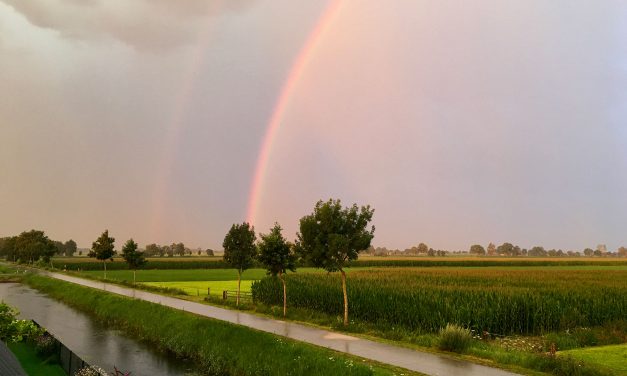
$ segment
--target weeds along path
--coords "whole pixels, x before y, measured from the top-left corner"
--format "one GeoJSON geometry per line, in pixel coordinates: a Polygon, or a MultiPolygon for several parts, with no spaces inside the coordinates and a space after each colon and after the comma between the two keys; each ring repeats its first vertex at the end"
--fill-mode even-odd
{"type": "Polygon", "coordinates": [[[314,328],[299,324],[272,319],[250,314],[197,303],[111,284],[69,276],[63,274],[44,272],[43,274],[49,277],[108,292],[154,303],[206,317],[241,325],[251,328],[360,357],[430,375],[437,376],[512,376],[514,373],[436,354],[428,353],[368,340],[330,331],[314,328]]]}

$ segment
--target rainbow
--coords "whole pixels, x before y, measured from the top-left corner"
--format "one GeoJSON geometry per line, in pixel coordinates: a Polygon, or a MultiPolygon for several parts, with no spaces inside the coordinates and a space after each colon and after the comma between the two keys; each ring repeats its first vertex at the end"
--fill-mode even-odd
{"type": "Polygon", "coordinates": [[[309,35],[305,43],[296,57],[280,91],[271,116],[269,119],[259,152],[249,195],[246,219],[248,223],[254,224],[256,219],[259,202],[261,196],[264,183],[264,179],[267,169],[271,150],[275,139],[289,104],[290,99],[296,89],[298,83],[306,70],[308,64],[329,25],[339,12],[342,0],[331,0],[317,22],[315,27],[309,35]]]}
{"type": "Polygon", "coordinates": [[[166,215],[166,205],[169,187],[168,186],[178,150],[189,103],[188,99],[195,89],[196,78],[202,66],[203,58],[210,45],[214,24],[210,21],[217,15],[224,4],[224,0],[218,0],[210,4],[205,15],[207,20],[198,34],[198,39],[194,46],[183,70],[181,85],[178,90],[170,118],[165,129],[166,134],[164,141],[161,165],[162,178],[156,180],[152,196],[152,203],[153,212],[151,216],[150,235],[153,239],[158,239],[159,234],[162,233],[161,222],[166,215]]]}

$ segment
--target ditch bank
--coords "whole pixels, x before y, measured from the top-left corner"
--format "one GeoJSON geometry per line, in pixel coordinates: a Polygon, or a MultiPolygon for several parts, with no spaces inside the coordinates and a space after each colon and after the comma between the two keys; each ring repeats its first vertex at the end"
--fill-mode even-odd
{"type": "Polygon", "coordinates": [[[152,347],[125,336],[122,332],[110,328],[84,313],[49,297],[33,289],[18,283],[0,283],[0,299],[19,310],[19,318],[33,320],[42,326],[69,349],[87,363],[99,366],[109,372],[113,372],[114,368],[131,372],[135,376],[152,376],[163,375],[182,376],[187,374],[191,366],[169,354],[157,351],[152,347]]]}

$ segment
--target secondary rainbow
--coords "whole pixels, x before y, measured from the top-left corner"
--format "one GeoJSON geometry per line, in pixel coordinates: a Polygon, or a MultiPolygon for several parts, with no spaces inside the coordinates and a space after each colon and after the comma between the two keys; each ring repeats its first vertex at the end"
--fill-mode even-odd
{"type": "Polygon", "coordinates": [[[163,230],[160,226],[166,215],[165,204],[167,200],[169,187],[168,183],[171,179],[172,172],[183,131],[185,127],[185,119],[189,104],[189,99],[193,93],[197,76],[201,70],[204,57],[209,47],[215,25],[213,21],[224,5],[224,0],[217,0],[209,5],[204,16],[206,20],[198,34],[198,38],[190,54],[190,58],[185,63],[180,87],[178,91],[171,115],[166,127],[163,147],[162,160],[160,165],[161,177],[156,180],[152,196],[152,203],[153,212],[151,216],[150,235],[153,239],[158,239],[163,230]]]}
{"type": "Polygon", "coordinates": [[[292,96],[297,86],[300,79],[306,70],[308,64],[329,25],[339,12],[342,0],[331,0],[322,14],[293,63],[281,90],[268,123],[261,145],[251,186],[249,197],[246,217],[246,221],[252,224],[256,221],[258,206],[264,183],[264,179],[267,169],[271,150],[278,131],[280,127],[292,96]]]}

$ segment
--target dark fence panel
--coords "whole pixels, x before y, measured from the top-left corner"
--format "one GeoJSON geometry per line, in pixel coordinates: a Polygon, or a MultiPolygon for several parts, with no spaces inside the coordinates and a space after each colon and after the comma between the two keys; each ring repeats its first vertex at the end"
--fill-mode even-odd
{"type": "MultiPolygon", "coordinates": [[[[49,336],[55,341],[55,347],[57,351],[58,356],[60,365],[63,369],[66,374],[70,376],[74,376],[76,372],[82,368],[91,366],[87,363],[50,333],[47,331],[43,334],[49,336]]],[[[32,320],[35,325],[41,327],[36,321],[32,320]]]]}

